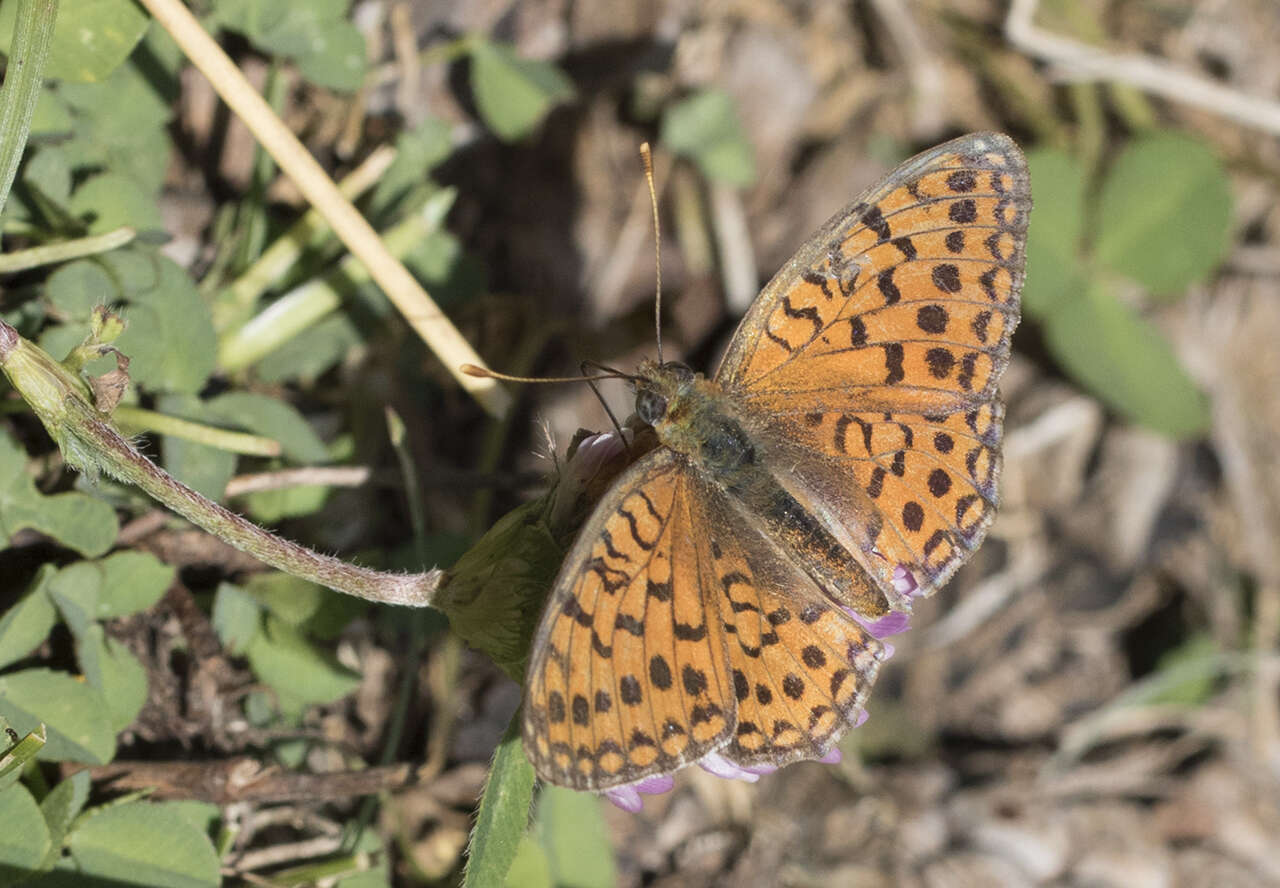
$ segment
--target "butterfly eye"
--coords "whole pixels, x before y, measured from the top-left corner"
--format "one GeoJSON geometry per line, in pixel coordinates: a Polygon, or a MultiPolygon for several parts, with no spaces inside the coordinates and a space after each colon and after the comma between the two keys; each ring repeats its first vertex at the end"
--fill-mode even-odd
{"type": "Polygon", "coordinates": [[[643,421],[651,425],[655,424],[665,416],[668,407],[666,397],[652,390],[640,389],[636,395],[636,412],[643,421]]]}

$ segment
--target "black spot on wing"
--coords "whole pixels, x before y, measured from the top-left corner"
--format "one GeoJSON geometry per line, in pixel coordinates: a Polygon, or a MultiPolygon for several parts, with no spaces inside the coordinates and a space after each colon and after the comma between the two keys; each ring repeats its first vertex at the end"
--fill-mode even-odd
{"type": "Polygon", "coordinates": [[[906,378],[903,364],[905,352],[902,343],[894,343],[887,343],[883,346],[885,353],[886,376],[884,384],[889,385],[895,384],[906,378]]]}
{"type": "Polygon", "coordinates": [[[863,213],[860,221],[877,235],[880,242],[888,241],[891,237],[890,227],[879,208],[874,206],[863,213]]]}

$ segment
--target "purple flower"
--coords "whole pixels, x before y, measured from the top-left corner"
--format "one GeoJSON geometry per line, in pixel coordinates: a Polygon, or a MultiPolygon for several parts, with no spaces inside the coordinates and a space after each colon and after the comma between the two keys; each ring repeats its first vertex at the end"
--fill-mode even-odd
{"type": "Polygon", "coordinates": [[[710,774],[727,779],[734,779],[752,783],[757,782],[762,773],[753,768],[744,768],[732,762],[717,752],[711,752],[698,761],[698,765],[710,774]]]}
{"type": "Polygon", "coordinates": [[[851,609],[846,609],[847,613],[874,637],[880,639],[905,632],[909,627],[910,615],[903,612],[891,612],[873,620],[862,617],[851,609]]]}
{"type": "MultiPolygon", "coordinates": [[[[893,611],[873,620],[864,618],[850,608],[844,608],[846,612],[875,638],[881,639],[907,631],[910,627],[910,614],[902,611],[893,611]]],[[[892,581],[895,589],[900,595],[913,596],[919,593],[919,587],[912,572],[905,565],[897,565],[894,570],[892,581]]],[[[886,658],[893,656],[893,645],[885,643],[886,658]]]]}
{"type": "MultiPolygon", "coordinates": [[[[624,456],[628,442],[614,431],[588,436],[579,442],[570,461],[573,479],[586,483],[593,479],[597,474],[606,469],[611,462],[624,456]]],[[[616,468],[611,471],[616,473],[616,468]]]]}
{"type": "Polygon", "coordinates": [[[604,794],[614,805],[631,813],[638,813],[644,805],[640,794],[660,794],[670,791],[675,783],[672,775],[666,774],[649,777],[635,783],[606,790],[604,794]]]}

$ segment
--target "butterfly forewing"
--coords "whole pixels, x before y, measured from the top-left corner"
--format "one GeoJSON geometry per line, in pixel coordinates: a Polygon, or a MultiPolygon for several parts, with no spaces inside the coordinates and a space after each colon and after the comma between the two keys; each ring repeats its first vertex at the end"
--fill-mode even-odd
{"type": "Polygon", "coordinates": [[[995,386],[1008,361],[1011,334],[1018,321],[1030,195],[1024,158],[1011,140],[999,134],[979,133],[949,142],[906,162],[884,181],[831,220],[765,288],[740,326],[716,376],[736,405],[781,441],[787,457],[840,515],[863,516],[869,498],[875,512],[859,526],[871,542],[867,567],[893,599],[890,584],[896,566],[908,567],[925,595],[945,581],[980,542],[994,514],[1003,411],[995,386]]]}
{"type": "Polygon", "coordinates": [[[1014,143],[1000,134],[976,134],[948,143],[905,163],[884,182],[834,217],[770,282],[742,322],[716,377],[747,404],[775,413],[848,408],[920,414],[951,413],[990,399],[1008,356],[1009,336],[1018,319],[1029,195],[1025,163],[1014,143]]]}

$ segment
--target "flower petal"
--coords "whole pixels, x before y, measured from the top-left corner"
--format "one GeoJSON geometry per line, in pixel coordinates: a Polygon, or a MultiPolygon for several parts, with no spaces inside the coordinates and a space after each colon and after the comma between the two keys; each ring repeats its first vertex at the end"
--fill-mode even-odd
{"type": "Polygon", "coordinates": [[[904,565],[899,565],[895,568],[892,580],[895,589],[899,594],[906,595],[910,595],[916,593],[919,588],[914,576],[904,565]]]}
{"type": "Polygon", "coordinates": [[[661,794],[670,791],[674,785],[674,776],[670,774],[662,774],[649,777],[642,780],[634,785],[638,792],[644,794],[661,794]]]}
{"type": "Polygon", "coordinates": [[[633,813],[639,813],[644,806],[639,793],[634,784],[632,784],[605,790],[603,794],[611,803],[623,810],[633,813]]]}
{"type": "Polygon", "coordinates": [[[845,608],[846,612],[851,616],[874,637],[879,639],[907,631],[910,627],[910,614],[896,611],[888,613],[874,620],[870,620],[861,616],[851,609],[845,608]]]}
{"type": "Polygon", "coordinates": [[[698,765],[713,775],[727,779],[737,779],[753,783],[759,779],[760,774],[742,767],[732,762],[717,752],[711,752],[698,761],[698,765]]]}
{"type": "Polygon", "coordinates": [[[631,813],[637,813],[642,810],[643,805],[642,794],[660,794],[670,791],[674,785],[674,777],[670,773],[648,777],[634,783],[606,790],[602,793],[612,804],[631,813]]]}

